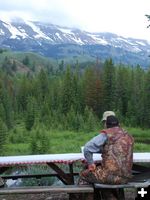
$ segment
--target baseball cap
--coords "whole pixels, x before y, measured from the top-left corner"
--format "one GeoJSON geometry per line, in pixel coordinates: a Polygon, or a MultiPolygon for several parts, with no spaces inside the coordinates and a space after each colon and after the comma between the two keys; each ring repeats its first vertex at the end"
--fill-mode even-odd
{"type": "Polygon", "coordinates": [[[115,116],[115,113],[112,111],[105,111],[103,114],[102,120],[100,121],[106,121],[107,117],[110,116],[115,116]]]}

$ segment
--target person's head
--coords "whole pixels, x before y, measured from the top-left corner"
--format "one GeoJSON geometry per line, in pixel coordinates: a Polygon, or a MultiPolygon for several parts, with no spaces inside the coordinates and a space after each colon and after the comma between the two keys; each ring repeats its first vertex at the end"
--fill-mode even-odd
{"type": "Polygon", "coordinates": [[[107,128],[110,128],[114,127],[119,126],[119,122],[116,116],[110,115],[112,116],[108,116],[106,120],[106,123],[105,124],[107,128]]]}
{"type": "Polygon", "coordinates": [[[102,120],[100,121],[105,122],[108,116],[115,116],[115,113],[112,111],[105,111],[103,114],[102,120]]]}
{"type": "Polygon", "coordinates": [[[103,123],[105,128],[107,128],[106,123],[107,117],[110,116],[115,116],[115,113],[112,111],[105,111],[103,114],[102,120],[101,120],[103,123]]]}

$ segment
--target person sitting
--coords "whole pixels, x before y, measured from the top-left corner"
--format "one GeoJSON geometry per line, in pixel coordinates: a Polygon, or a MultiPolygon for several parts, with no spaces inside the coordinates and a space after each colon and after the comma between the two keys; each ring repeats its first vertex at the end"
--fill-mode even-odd
{"type": "Polygon", "coordinates": [[[133,149],[134,141],[133,136],[129,135],[127,131],[121,128],[118,120],[113,111],[107,111],[105,112],[104,112],[102,120],[104,124],[105,129],[100,131],[100,134],[93,138],[88,142],[85,144],[84,149],[84,156],[87,162],[87,169],[83,170],[80,174],[80,178],[85,181],[91,183],[115,184],[123,184],[128,182],[131,177],[132,173],[133,155],[133,149]],[[96,165],[93,160],[93,153],[101,153],[102,159],[101,164],[96,166],[96,165]]]}

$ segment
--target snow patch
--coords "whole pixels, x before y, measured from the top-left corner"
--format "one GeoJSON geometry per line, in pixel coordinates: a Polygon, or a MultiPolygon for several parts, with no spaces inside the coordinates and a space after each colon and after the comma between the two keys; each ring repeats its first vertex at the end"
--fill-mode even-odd
{"type": "Polygon", "coordinates": [[[59,33],[54,34],[61,40],[62,40],[62,39],[59,33]]]}
{"type": "Polygon", "coordinates": [[[75,38],[70,38],[73,40],[77,43],[81,45],[85,44],[84,43],[80,38],[73,37],[75,38]]]}
{"type": "Polygon", "coordinates": [[[41,31],[39,27],[38,27],[33,23],[30,21],[25,21],[25,23],[31,27],[33,31],[37,33],[35,36],[35,38],[42,38],[47,39],[53,41],[53,40],[41,31]]]}
{"type": "Polygon", "coordinates": [[[97,43],[100,44],[104,45],[108,45],[108,42],[105,40],[99,37],[98,35],[88,34],[88,35],[94,39],[94,41],[95,39],[97,43]]]}
{"type": "Polygon", "coordinates": [[[11,34],[12,34],[10,38],[13,39],[17,38],[18,40],[18,36],[23,37],[21,38],[26,38],[27,36],[27,34],[25,33],[20,32],[18,29],[9,23],[3,23],[4,26],[8,29],[11,34]]]}
{"type": "Polygon", "coordinates": [[[126,39],[120,37],[118,38],[117,39],[117,40],[121,40],[131,45],[135,45],[134,46],[138,44],[134,43],[133,43],[126,39]]]}
{"type": "Polygon", "coordinates": [[[145,46],[147,45],[143,42],[141,41],[137,41],[135,42],[143,46],[145,46]]]}
{"type": "Polygon", "coordinates": [[[58,28],[60,31],[66,34],[73,34],[71,30],[66,28],[67,29],[63,28],[58,28]]]}
{"type": "Polygon", "coordinates": [[[0,35],[5,35],[4,31],[1,29],[0,30],[0,35]]]}
{"type": "Polygon", "coordinates": [[[137,52],[135,53],[142,51],[142,50],[137,47],[133,47],[131,50],[133,52],[137,52]]]}

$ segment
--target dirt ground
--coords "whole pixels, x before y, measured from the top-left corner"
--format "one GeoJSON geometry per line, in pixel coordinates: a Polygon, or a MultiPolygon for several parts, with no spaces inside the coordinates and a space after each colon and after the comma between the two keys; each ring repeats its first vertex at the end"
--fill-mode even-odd
{"type": "MultiPolygon", "coordinates": [[[[57,194],[42,193],[38,194],[34,194],[14,195],[0,195],[0,200],[69,200],[69,198],[68,194],[63,193],[57,194]]],[[[129,191],[125,191],[125,199],[128,200],[135,200],[136,191],[134,190],[127,190],[129,191]]]]}
{"type": "Polygon", "coordinates": [[[44,194],[40,193],[42,194],[35,194],[19,195],[4,195],[0,196],[0,200],[69,200],[68,195],[66,194],[52,194],[54,195],[46,193],[44,194]]]}

